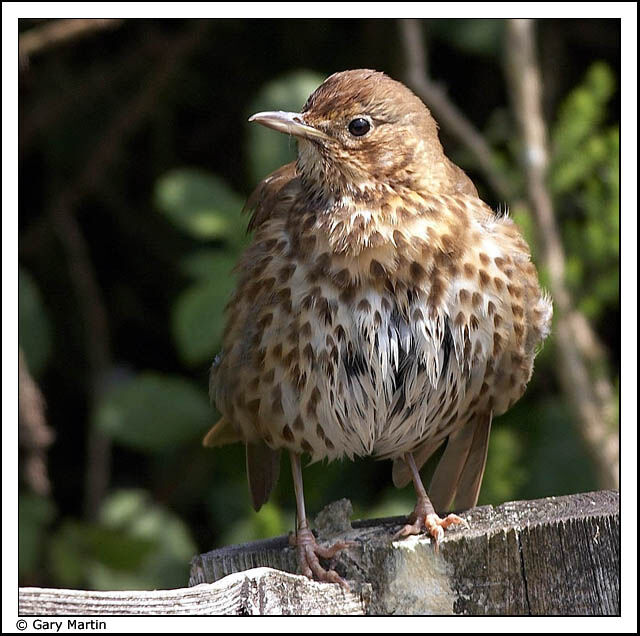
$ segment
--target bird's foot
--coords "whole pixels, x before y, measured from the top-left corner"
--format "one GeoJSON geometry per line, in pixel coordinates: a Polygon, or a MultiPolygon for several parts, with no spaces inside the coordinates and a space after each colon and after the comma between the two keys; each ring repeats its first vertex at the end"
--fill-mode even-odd
{"type": "Polygon", "coordinates": [[[346,581],[333,569],[325,570],[319,562],[319,557],[325,559],[332,559],[341,551],[355,545],[355,542],[339,541],[328,547],[324,547],[318,544],[315,537],[309,528],[298,529],[297,533],[292,533],[289,538],[289,543],[296,548],[298,562],[302,573],[310,579],[325,582],[337,583],[347,590],[351,589],[346,581]]]}
{"type": "Polygon", "coordinates": [[[444,536],[444,532],[450,525],[462,525],[467,528],[470,526],[466,520],[454,514],[450,514],[443,519],[436,514],[431,504],[428,500],[419,500],[413,513],[409,518],[409,523],[394,535],[393,540],[420,534],[425,530],[433,539],[436,552],[444,536]]]}

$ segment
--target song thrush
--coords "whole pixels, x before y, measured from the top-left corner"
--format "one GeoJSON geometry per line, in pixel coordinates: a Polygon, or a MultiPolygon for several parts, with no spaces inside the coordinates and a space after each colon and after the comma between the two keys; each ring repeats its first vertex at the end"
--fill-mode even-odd
{"type": "Polygon", "coordinates": [[[446,526],[463,521],[454,514],[442,519],[434,511],[465,510],[476,504],[484,470],[492,416],[505,412],[524,392],[539,344],[549,334],[552,311],[550,299],[541,291],[527,245],[510,217],[494,213],[480,198],[470,178],[444,155],[433,117],[419,98],[403,85],[372,69],[334,73],[311,95],[300,113],[264,112],[251,116],[250,120],[298,138],[298,158],[265,178],[249,199],[253,240],[238,264],[238,286],[229,304],[222,351],[212,366],[210,390],[222,417],[205,438],[205,445],[216,446],[235,441],[246,443],[247,472],[252,502],[257,511],[268,498],[278,478],[280,450],[290,451],[297,505],[296,543],[300,568],[308,577],[344,583],[335,571],[323,569],[317,557],[331,557],[346,544],[325,548],[317,545],[305,515],[300,457],[307,453],[312,461],[369,455],[393,460],[393,481],[398,488],[413,480],[418,498],[415,510],[397,537],[427,531],[438,543],[446,526]],[[417,471],[445,440],[446,446],[427,494],[417,471]]]}

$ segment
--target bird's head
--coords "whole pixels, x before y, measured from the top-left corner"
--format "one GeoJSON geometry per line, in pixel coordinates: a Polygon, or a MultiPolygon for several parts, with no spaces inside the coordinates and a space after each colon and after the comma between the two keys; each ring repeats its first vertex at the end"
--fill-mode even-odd
{"type": "Polygon", "coordinates": [[[313,195],[328,200],[350,199],[368,201],[393,189],[407,188],[418,192],[436,190],[446,176],[447,162],[437,135],[437,125],[424,103],[405,86],[382,73],[371,70],[351,70],[333,74],[312,93],[299,114],[279,111],[256,113],[250,120],[296,137],[299,141],[297,170],[305,188],[313,195]]]}

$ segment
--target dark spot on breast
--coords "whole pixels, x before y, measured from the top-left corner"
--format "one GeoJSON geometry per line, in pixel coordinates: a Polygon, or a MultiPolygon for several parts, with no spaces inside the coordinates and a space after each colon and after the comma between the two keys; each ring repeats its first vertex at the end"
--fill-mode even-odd
{"type": "Polygon", "coordinates": [[[428,302],[431,308],[436,308],[441,302],[444,294],[445,288],[445,283],[443,279],[438,276],[434,276],[432,279],[431,286],[429,291],[429,295],[428,302]]]}
{"type": "Polygon", "coordinates": [[[521,286],[511,284],[507,284],[507,288],[510,294],[517,299],[520,299],[522,296],[523,290],[521,286]]]}
{"type": "Polygon", "coordinates": [[[303,350],[303,354],[309,363],[312,367],[315,361],[315,355],[314,350],[311,344],[312,343],[308,343],[303,350]]]}
{"type": "Polygon", "coordinates": [[[493,356],[496,357],[502,352],[502,336],[498,333],[494,333],[493,339],[494,343],[493,350],[493,356]]]}
{"type": "Polygon", "coordinates": [[[351,304],[355,298],[356,290],[356,286],[349,285],[342,290],[339,296],[340,301],[345,304],[351,304]]]}
{"type": "Polygon", "coordinates": [[[284,283],[288,281],[291,277],[296,269],[295,265],[291,264],[290,265],[286,265],[281,268],[278,274],[278,280],[280,283],[284,283]]]}
{"type": "Polygon", "coordinates": [[[287,366],[292,366],[294,362],[296,362],[299,358],[299,351],[297,347],[293,347],[289,352],[283,359],[283,363],[287,366]]]}
{"type": "Polygon", "coordinates": [[[273,287],[275,283],[275,278],[273,277],[269,277],[271,278],[266,279],[259,284],[264,292],[269,292],[273,287]]]}
{"type": "Polygon", "coordinates": [[[369,237],[369,246],[374,248],[379,247],[386,243],[386,241],[381,233],[375,230],[369,237]]]}
{"type": "Polygon", "coordinates": [[[335,285],[342,288],[347,286],[351,281],[351,276],[350,271],[346,268],[340,269],[340,271],[333,275],[333,281],[335,285]]]}
{"type": "Polygon", "coordinates": [[[424,268],[419,263],[415,261],[411,263],[409,270],[410,270],[410,275],[414,284],[420,283],[426,276],[426,272],[424,268]]]}
{"type": "Polygon", "coordinates": [[[330,253],[324,252],[317,257],[314,264],[314,270],[318,275],[322,276],[326,276],[329,272],[330,268],[331,258],[330,253]]]}
{"type": "Polygon", "coordinates": [[[301,228],[303,232],[311,230],[315,224],[316,220],[316,216],[312,214],[308,215],[307,215],[302,224],[301,228]]]}
{"type": "Polygon", "coordinates": [[[304,323],[300,329],[300,335],[306,338],[310,338],[312,332],[310,323],[308,321],[304,323]]]}
{"type": "Polygon", "coordinates": [[[407,243],[407,241],[404,235],[401,231],[397,230],[394,230],[393,235],[393,240],[396,245],[398,248],[402,248],[406,247],[407,243]]]}
{"type": "Polygon", "coordinates": [[[371,306],[368,300],[364,299],[359,302],[357,306],[357,310],[365,313],[369,313],[371,310],[371,306]]]}
{"type": "Polygon", "coordinates": [[[332,325],[332,314],[329,302],[326,298],[323,297],[318,300],[316,308],[319,316],[323,319],[326,325],[332,325]]]}
{"type": "Polygon", "coordinates": [[[269,313],[265,315],[258,321],[257,325],[259,329],[263,330],[270,325],[273,319],[273,313],[269,313]]]}
{"type": "Polygon", "coordinates": [[[338,325],[334,330],[334,333],[338,341],[340,342],[344,341],[346,337],[346,333],[342,325],[338,325]]]}
{"type": "Polygon", "coordinates": [[[385,270],[381,263],[375,259],[371,259],[369,270],[372,277],[377,278],[383,278],[385,275],[385,270]]]}

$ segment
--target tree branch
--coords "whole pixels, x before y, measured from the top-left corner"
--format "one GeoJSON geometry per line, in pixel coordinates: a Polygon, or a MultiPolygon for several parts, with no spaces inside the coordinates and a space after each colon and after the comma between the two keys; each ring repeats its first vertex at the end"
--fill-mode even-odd
{"type": "Polygon", "coordinates": [[[86,37],[103,30],[116,28],[122,23],[123,19],[61,19],[46,22],[44,25],[35,27],[25,32],[19,36],[19,57],[21,69],[27,67],[29,58],[61,44],[86,37]]]}
{"type": "Polygon", "coordinates": [[[546,183],[546,174],[548,163],[548,146],[546,130],[542,114],[542,88],[534,41],[534,22],[524,19],[508,20],[506,57],[508,82],[524,145],[523,163],[526,176],[528,197],[536,222],[542,250],[542,261],[549,275],[549,282],[554,300],[556,320],[555,336],[559,351],[559,379],[578,416],[578,429],[588,448],[597,468],[599,485],[615,489],[618,485],[618,436],[614,418],[615,409],[612,387],[602,371],[606,366],[602,351],[586,320],[575,308],[565,281],[565,255],[554,213],[551,196],[546,183]],[[592,379],[585,361],[586,350],[594,373],[599,373],[599,377],[592,379]]]}
{"type": "Polygon", "coordinates": [[[432,80],[428,74],[427,57],[420,21],[415,19],[400,19],[400,25],[407,66],[406,82],[419,95],[432,111],[437,121],[453,135],[464,146],[470,150],[490,186],[500,199],[507,201],[513,200],[513,187],[495,165],[490,147],[482,135],[448,97],[444,88],[432,80]]]}
{"type": "Polygon", "coordinates": [[[48,476],[46,455],[48,447],[52,444],[55,436],[52,430],[47,424],[45,414],[45,402],[41,391],[29,372],[23,352],[20,348],[19,353],[19,394],[18,398],[19,414],[18,422],[19,428],[19,446],[25,451],[21,463],[22,473],[26,482],[33,492],[42,496],[48,495],[50,491],[50,484],[48,476]]]}

